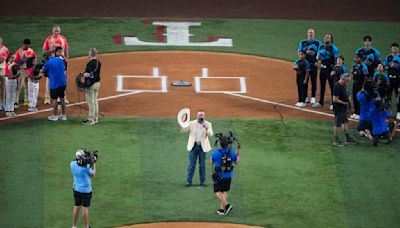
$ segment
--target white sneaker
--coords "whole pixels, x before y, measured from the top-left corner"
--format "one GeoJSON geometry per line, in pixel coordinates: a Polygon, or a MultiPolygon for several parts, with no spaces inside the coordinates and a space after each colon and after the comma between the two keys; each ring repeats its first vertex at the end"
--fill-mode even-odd
{"type": "Polygon", "coordinates": [[[398,112],[396,118],[398,120],[400,120],[400,112],[398,112]]]}
{"type": "Polygon", "coordinates": [[[319,103],[316,103],[311,106],[314,108],[319,108],[323,106],[319,103]]]}
{"type": "Polygon", "coordinates": [[[307,98],[306,96],[305,103],[310,103],[308,96],[307,98]]]}
{"type": "Polygon", "coordinates": [[[357,120],[361,119],[360,118],[360,116],[359,115],[355,115],[354,119],[357,120]]]}
{"type": "Polygon", "coordinates": [[[58,120],[63,120],[63,121],[67,120],[67,119],[66,115],[59,115],[58,118],[58,120]]]}
{"type": "Polygon", "coordinates": [[[301,102],[297,102],[295,105],[297,108],[301,102]]]}
{"type": "Polygon", "coordinates": [[[354,119],[356,115],[357,114],[353,114],[349,117],[352,119],[354,119]]]}
{"type": "Polygon", "coordinates": [[[312,97],[311,100],[311,104],[315,104],[316,102],[316,101],[315,97],[312,97]]]}
{"type": "Polygon", "coordinates": [[[59,120],[58,116],[50,115],[52,116],[48,116],[48,120],[53,121],[58,121],[59,120]]]}
{"type": "Polygon", "coordinates": [[[50,98],[45,98],[44,103],[45,104],[50,104],[50,98]]]}
{"type": "Polygon", "coordinates": [[[332,112],[333,109],[333,105],[330,105],[330,109],[332,112]]]}
{"type": "Polygon", "coordinates": [[[5,116],[8,117],[12,117],[12,116],[11,112],[7,112],[9,111],[5,112],[5,116]]]}
{"type": "Polygon", "coordinates": [[[34,112],[34,108],[30,107],[28,109],[29,112],[34,112]]]}
{"type": "Polygon", "coordinates": [[[301,108],[306,106],[306,104],[302,102],[300,102],[298,106],[296,106],[301,108]]]}

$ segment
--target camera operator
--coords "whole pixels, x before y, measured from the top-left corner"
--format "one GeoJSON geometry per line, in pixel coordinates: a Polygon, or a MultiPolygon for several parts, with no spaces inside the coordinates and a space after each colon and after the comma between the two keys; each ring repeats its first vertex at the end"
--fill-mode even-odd
{"type": "Polygon", "coordinates": [[[351,138],[349,134],[348,123],[348,114],[350,101],[349,97],[349,93],[347,87],[349,80],[349,74],[342,74],[339,81],[335,84],[333,92],[333,109],[335,117],[334,130],[334,139],[333,146],[344,146],[340,143],[339,136],[339,131],[342,126],[344,130],[346,137],[346,144],[354,144],[356,143],[353,138],[351,138]]]}
{"type": "Polygon", "coordinates": [[[389,79],[389,78],[386,72],[384,72],[384,68],[382,64],[379,64],[373,78],[374,81],[377,85],[378,90],[380,97],[384,99],[388,97],[387,96],[390,84],[389,79]]]}
{"type": "Polygon", "coordinates": [[[364,82],[363,88],[357,95],[357,100],[359,101],[360,105],[360,120],[357,128],[358,132],[361,137],[365,137],[371,140],[372,140],[372,134],[371,136],[372,128],[372,110],[374,105],[374,93],[373,86],[370,84],[374,82],[369,79],[366,79],[365,84],[364,82]]]}
{"type": "Polygon", "coordinates": [[[71,172],[73,176],[74,181],[73,185],[73,189],[75,204],[73,211],[73,223],[72,227],[76,228],[79,212],[82,206],[82,212],[84,228],[89,228],[89,208],[92,196],[91,177],[94,177],[96,173],[96,165],[97,157],[93,157],[94,161],[93,161],[92,165],[84,163],[84,164],[81,163],[83,156],[84,158],[85,152],[82,150],[78,150],[76,153],[76,160],[70,163],[71,172]]]}
{"type": "Polygon", "coordinates": [[[373,105],[372,114],[372,126],[373,132],[372,130],[373,140],[373,145],[377,147],[380,138],[387,138],[389,143],[391,141],[389,133],[389,127],[387,124],[387,119],[390,115],[390,111],[388,111],[388,104],[386,100],[382,100],[379,96],[375,99],[375,104],[373,105]]]}
{"type": "Polygon", "coordinates": [[[228,201],[228,194],[227,194],[230,189],[231,182],[233,175],[233,163],[237,164],[239,155],[237,155],[235,151],[229,147],[229,141],[226,136],[222,136],[220,139],[221,148],[214,150],[212,154],[212,162],[214,165],[213,182],[214,180],[214,192],[217,198],[220,202],[220,207],[217,211],[217,214],[221,215],[225,215],[229,214],[233,207],[228,201]]]}

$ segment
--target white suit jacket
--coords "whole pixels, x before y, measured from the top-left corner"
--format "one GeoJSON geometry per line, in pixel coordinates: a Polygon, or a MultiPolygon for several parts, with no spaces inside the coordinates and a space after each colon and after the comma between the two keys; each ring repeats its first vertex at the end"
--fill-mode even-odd
{"type": "MultiPolygon", "coordinates": [[[[181,128],[181,132],[185,132],[189,131],[189,136],[187,146],[187,150],[190,152],[195,144],[196,136],[197,120],[191,120],[190,123],[189,127],[185,128],[181,128]]],[[[212,137],[213,135],[212,125],[210,122],[206,121],[204,122],[207,123],[209,127],[207,131],[204,127],[202,130],[201,139],[201,146],[203,151],[206,152],[210,151],[211,149],[210,143],[208,137],[212,137]]]]}

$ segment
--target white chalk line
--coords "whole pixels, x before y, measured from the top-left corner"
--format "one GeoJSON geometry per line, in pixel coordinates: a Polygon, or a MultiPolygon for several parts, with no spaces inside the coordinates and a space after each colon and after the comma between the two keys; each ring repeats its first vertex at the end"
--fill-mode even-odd
{"type": "MultiPolygon", "coordinates": [[[[48,109],[44,109],[37,111],[39,112],[28,112],[15,115],[17,116],[10,117],[6,117],[0,118],[0,121],[10,119],[26,116],[33,115],[40,113],[46,112],[53,111],[53,108],[46,108],[48,109]]],[[[127,93],[126,93],[100,98],[99,97],[98,101],[101,101],[113,99],[117,98],[141,93],[145,92],[146,91],[141,91],[137,90],[139,91],[135,91],[127,93]]],[[[65,105],[67,106],[65,107],[69,107],[81,105],[87,103],[86,101],[81,101],[83,102],[77,102],[65,105]]]]}
{"type": "MultiPolygon", "coordinates": [[[[334,115],[332,114],[327,113],[319,111],[312,110],[301,108],[286,104],[275,102],[267,100],[254,97],[247,96],[245,95],[228,92],[222,92],[220,93],[238,97],[239,97],[251,100],[269,104],[280,106],[292,109],[295,109],[300,111],[307,112],[315,114],[323,115],[325,116],[334,117],[334,115]]],[[[348,120],[355,122],[359,122],[358,120],[350,119],[348,120]]],[[[400,129],[396,129],[397,132],[400,132],[400,129]]]]}

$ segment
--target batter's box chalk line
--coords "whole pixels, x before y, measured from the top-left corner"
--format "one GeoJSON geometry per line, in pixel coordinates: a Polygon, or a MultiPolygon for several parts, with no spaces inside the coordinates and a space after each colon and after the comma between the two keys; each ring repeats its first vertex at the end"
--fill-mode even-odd
{"type": "Polygon", "coordinates": [[[167,85],[168,77],[164,75],[159,75],[159,69],[155,67],[155,68],[152,69],[152,75],[117,75],[117,87],[116,91],[119,92],[133,92],[137,91],[144,92],[153,92],[158,93],[162,92],[163,93],[168,92],[167,85]],[[124,83],[124,79],[127,79],[125,78],[129,78],[150,79],[154,79],[155,81],[159,81],[160,86],[159,90],[139,89],[131,89],[125,88],[124,83]]]}
{"type": "Polygon", "coordinates": [[[196,76],[194,77],[195,81],[195,89],[196,93],[232,93],[243,94],[247,93],[246,78],[247,77],[238,77],[226,76],[228,77],[222,76],[215,76],[209,77],[208,74],[208,68],[202,68],[202,76],[196,76]],[[202,80],[206,80],[208,79],[231,80],[234,79],[234,80],[238,80],[240,84],[240,90],[238,91],[234,91],[216,90],[206,90],[202,89],[202,85],[201,82],[202,80]]]}

